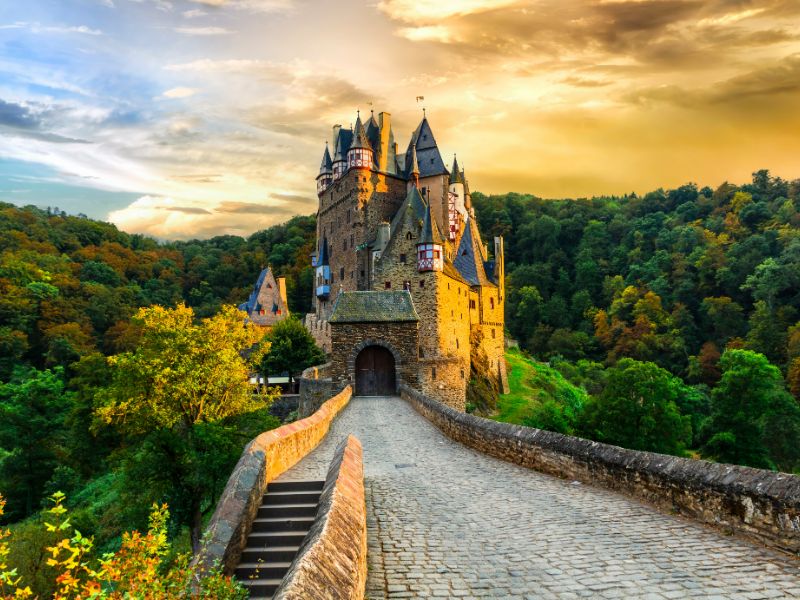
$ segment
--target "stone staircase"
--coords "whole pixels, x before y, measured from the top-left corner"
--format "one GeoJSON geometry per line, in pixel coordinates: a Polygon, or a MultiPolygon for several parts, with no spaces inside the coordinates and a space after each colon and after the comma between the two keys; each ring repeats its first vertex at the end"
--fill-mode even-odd
{"type": "Polygon", "coordinates": [[[235,576],[248,590],[252,600],[272,598],[288,570],[315,518],[324,481],[286,481],[269,483],[248,538],[247,545],[242,553],[239,564],[235,571],[235,576]]]}

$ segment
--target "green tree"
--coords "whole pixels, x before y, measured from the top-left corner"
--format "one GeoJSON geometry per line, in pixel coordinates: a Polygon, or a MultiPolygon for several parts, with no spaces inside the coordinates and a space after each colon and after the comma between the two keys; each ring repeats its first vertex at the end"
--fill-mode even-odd
{"type": "Polygon", "coordinates": [[[796,466],[800,455],[797,441],[800,437],[800,416],[796,401],[787,392],[779,369],[770,363],[764,355],[748,350],[730,349],[723,353],[720,363],[722,374],[721,380],[712,393],[711,415],[707,423],[705,435],[708,440],[703,449],[704,453],[720,461],[762,468],[782,468],[789,471],[796,466]]]}
{"type": "MultiPolygon", "coordinates": [[[[265,407],[266,398],[255,395],[249,383],[250,365],[241,355],[259,341],[261,331],[245,319],[245,314],[231,306],[224,306],[218,315],[195,323],[193,309],[180,305],[173,310],[158,306],[140,309],[134,319],[141,331],[136,349],[109,358],[112,374],[111,384],[99,394],[101,402],[96,414],[105,422],[115,424],[127,435],[148,435],[148,443],[140,446],[129,456],[129,464],[139,468],[149,464],[146,480],[157,490],[171,489],[178,500],[172,504],[180,522],[190,527],[193,550],[199,549],[203,511],[213,505],[214,479],[220,477],[219,469],[213,468],[219,431],[212,426],[265,407]],[[168,464],[157,462],[169,456],[168,464]]],[[[250,359],[260,359],[257,351],[250,359]]],[[[268,350],[268,344],[261,344],[262,350],[268,350]]]]}
{"type": "Polygon", "coordinates": [[[607,372],[607,383],[601,394],[587,405],[581,420],[580,429],[589,438],[631,449],[644,450],[677,455],[682,455],[692,438],[690,416],[681,414],[677,404],[686,387],[680,380],[652,362],[641,362],[624,357],[607,372]]]}
{"type": "Polygon", "coordinates": [[[58,456],[62,443],[61,434],[65,415],[70,406],[70,397],[64,392],[63,369],[57,368],[53,370],[17,370],[9,383],[0,384],[0,447],[10,453],[0,461],[0,487],[9,497],[9,517],[14,518],[31,515],[37,509],[42,497],[45,484],[51,476],[58,462],[58,456]]]}
{"type": "Polygon", "coordinates": [[[308,367],[323,363],[325,359],[325,354],[317,345],[314,339],[299,319],[292,317],[277,322],[267,334],[264,339],[270,348],[264,355],[261,366],[266,374],[279,375],[285,372],[289,374],[290,381],[295,376],[308,367]]]}

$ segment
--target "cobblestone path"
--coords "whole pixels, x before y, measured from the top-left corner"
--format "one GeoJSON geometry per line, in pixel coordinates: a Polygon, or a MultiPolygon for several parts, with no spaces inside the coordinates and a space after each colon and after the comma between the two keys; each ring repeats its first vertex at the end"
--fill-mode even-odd
{"type": "Polygon", "coordinates": [[[739,600],[770,598],[800,598],[800,561],[735,538],[725,536],[681,518],[665,515],[615,493],[558,479],[483,455],[448,439],[400,398],[354,398],[336,419],[327,437],[312,454],[282,476],[281,480],[323,478],[335,447],[345,434],[354,433],[363,443],[368,510],[369,568],[367,599],[395,598],[641,598],[646,599],[697,598],[739,600]]]}

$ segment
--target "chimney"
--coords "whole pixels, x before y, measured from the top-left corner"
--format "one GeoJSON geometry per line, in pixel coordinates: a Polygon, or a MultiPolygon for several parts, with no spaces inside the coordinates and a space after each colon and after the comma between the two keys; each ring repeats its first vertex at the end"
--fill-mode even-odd
{"type": "Polygon", "coordinates": [[[381,222],[379,226],[377,238],[377,249],[382,253],[385,249],[388,244],[390,237],[390,223],[386,222],[381,222]]]}
{"type": "Polygon", "coordinates": [[[338,141],[338,137],[342,126],[339,124],[333,125],[332,136],[332,141],[331,146],[333,149],[333,154],[335,154],[336,149],[338,141]]]}
{"type": "Polygon", "coordinates": [[[388,170],[389,145],[391,126],[391,114],[386,112],[381,112],[378,117],[379,125],[379,148],[377,165],[379,172],[387,172],[388,170]]]}

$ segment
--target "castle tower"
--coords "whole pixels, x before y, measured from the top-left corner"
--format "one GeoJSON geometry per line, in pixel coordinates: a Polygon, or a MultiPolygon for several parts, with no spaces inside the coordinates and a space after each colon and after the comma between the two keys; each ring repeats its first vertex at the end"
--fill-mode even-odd
{"type": "Polygon", "coordinates": [[[371,170],[373,166],[373,150],[359,114],[356,123],[352,143],[347,154],[347,164],[350,169],[362,169],[371,170]]]}
{"type": "Polygon", "coordinates": [[[333,162],[329,150],[327,142],[322,159],[319,173],[317,177],[317,192],[319,196],[333,181],[333,162]]]}
{"type": "Polygon", "coordinates": [[[417,247],[417,268],[419,272],[432,271],[442,271],[444,266],[443,251],[444,242],[433,217],[432,218],[430,205],[427,205],[422,229],[417,247]]]}
{"type": "Polygon", "coordinates": [[[319,301],[327,300],[330,294],[331,275],[329,261],[329,252],[327,238],[323,238],[316,263],[316,280],[315,284],[316,296],[319,301]]]}
{"type": "Polygon", "coordinates": [[[456,156],[454,155],[453,165],[450,174],[448,190],[448,215],[449,225],[447,233],[449,239],[452,243],[457,244],[457,240],[462,224],[466,219],[468,215],[465,203],[465,187],[463,174],[459,167],[456,156]]]}

